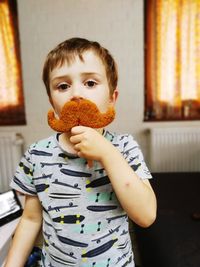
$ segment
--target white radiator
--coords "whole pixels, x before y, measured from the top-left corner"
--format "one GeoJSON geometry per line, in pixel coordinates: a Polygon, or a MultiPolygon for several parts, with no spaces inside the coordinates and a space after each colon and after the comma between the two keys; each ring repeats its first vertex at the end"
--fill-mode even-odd
{"type": "Polygon", "coordinates": [[[0,193],[9,190],[9,185],[12,178],[15,172],[17,166],[22,156],[23,150],[23,139],[21,135],[17,133],[13,132],[0,132],[0,193]]]}
{"type": "Polygon", "coordinates": [[[180,127],[178,128],[155,128],[150,130],[150,167],[152,172],[200,172],[200,127],[180,127]]]}

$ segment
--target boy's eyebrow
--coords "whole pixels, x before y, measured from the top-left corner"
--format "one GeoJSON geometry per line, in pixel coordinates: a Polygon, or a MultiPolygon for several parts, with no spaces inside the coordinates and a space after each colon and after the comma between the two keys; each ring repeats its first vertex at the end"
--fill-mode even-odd
{"type": "Polygon", "coordinates": [[[52,81],[63,79],[69,78],[69,75],[63,75],[61,76],[57,76],[52,79],[52,81]]]}
{"type": "MultiPolygon", "coordinates": [[[[85,77],[83,76],[89,76],[93,75],[101,77],[101,74],[100,74],[96,72],[85,72],[81,73],[81,76],[85,77]]],[[[63,79],[70,78],[70,75],[60,75],[62,76],[57,76],[52,79],[52,81],[63,79]]]]}
{"type": "Polygon", "coordinates": [[[80,74],[82,75],[80,76],[87,76],[94,75],[101,76],[101,74],[96,72],[85,72],[80,74]]]}

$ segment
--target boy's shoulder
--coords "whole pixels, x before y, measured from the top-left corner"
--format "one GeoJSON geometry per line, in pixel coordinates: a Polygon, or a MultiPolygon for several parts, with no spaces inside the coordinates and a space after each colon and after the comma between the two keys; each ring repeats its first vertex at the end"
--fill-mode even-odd
{"type": "Polygon", "coordinates": [[[134,144],[138,146],[138,145],[133,136],[133,135],[126,133],[120,133],[112,132],[108,130],[105,130],[104,134],[105,138],[113,143],[113,145],[117,146],[121,146],[124,147],[128,144],[130,143],[134,144]]]}
{"type": "Polygon", "coordinates": [[[54,134],[48,137],[37,141],[33,143],[29,146],[29,150],[38,149],[46,149],[55,147],[57,144],[56,139],[56,135],[54,134]]]}
{"type": "Polygon", "coordinates": [[[132,134],[126,133],[119,133],[111,131],[106,129],[103,134],[105,137],[111,141],[116,140],[121,141],[131,139],[135,140],[134,139],[134,138],[132,134]]]}

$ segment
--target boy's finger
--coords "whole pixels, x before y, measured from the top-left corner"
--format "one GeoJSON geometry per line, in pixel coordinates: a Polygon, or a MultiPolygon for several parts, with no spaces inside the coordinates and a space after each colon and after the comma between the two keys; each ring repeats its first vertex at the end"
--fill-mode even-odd
{"type": "Polygon", "coordinates": [[[80,143],[82,139],[82,135],[81,134],[77,134],[70,137],[70,142],[74,144],[79,143],[80,143]]]}
{"type": "Polygon", "coordinates": [[[93,161],[92,160],[88,160],[87,163],[87,168],[89,169],[93,167],[93,161]]]}
{"type": "Polygon", "coordinates": [[[71,134],[74,135],[82,133],[86,130],[87,127],[83,126],[76,126],[71,129],[71,134]]]}
{"type": "Polygon", "coordinates": [[[74,147],[74,149],[78,152],[80,152],[80,144],[75,144],[74,147]]]}

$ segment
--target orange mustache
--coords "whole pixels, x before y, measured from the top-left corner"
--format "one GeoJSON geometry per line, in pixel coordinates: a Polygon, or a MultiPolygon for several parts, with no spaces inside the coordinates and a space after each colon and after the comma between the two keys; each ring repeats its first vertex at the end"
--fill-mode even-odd
{"type": "Polygon", "coordinates": [[[93,128],[100,128],[104,127],[109,124],[114,120],[115,115],[115,111],[113,107],[109,107],[106,113],[101,113],[95,104],[88,100],[82,99],[80,100],[73,100],[66,103],[63,107],[60,114],[60,118],[59,119],[55,118],[55,115],[53,110],[49,110],[48,115],[48,123],[51,128],[56,131],[61,132],[68,132],[72,128],[79,125],[86,126],[93,128]]]}

